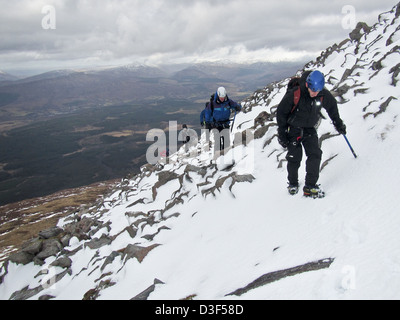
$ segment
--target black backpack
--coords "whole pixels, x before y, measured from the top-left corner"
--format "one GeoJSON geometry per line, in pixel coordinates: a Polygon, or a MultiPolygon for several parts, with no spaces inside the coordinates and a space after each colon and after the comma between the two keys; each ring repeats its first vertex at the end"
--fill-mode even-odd
{"type": "MultiPolygon", "coordinates": [[[[292,109],[290,113],[292,114],[298,106],[301,96],[300,79],[302,78],[298,77],[292,77],[287,86],[287,91],[292,90],[290,89],[295,89],[294,94],[294,104],[292,109]]],[[[324,98],[323,96],[319,98],[322,104],[324,98]]]]}
{"type": "Polygon", "coordinates": [[[206,108],[206,109],[210,109],[211,110],[211,114],[213,114],[214,110],[214,106],[213,102],[215,98],[215,94],[212,94],[210,98],[209,102],[208,102],[205,104],[206,108]]]}

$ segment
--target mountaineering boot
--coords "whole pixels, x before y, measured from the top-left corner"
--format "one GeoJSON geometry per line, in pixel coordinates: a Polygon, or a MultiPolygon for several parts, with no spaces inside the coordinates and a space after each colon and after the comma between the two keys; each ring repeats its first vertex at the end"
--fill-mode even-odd
{"type": "Polygon", "coordinates": [[[325,192],[322,190],[321,189],[319,185],[311,186],[307,186],[307,185],[303,188],[304,196],[306,197],[310,197],[315,199],[318,198],[324,198],[325,196],[325,192]]]}
{"type": "Polygon", "coordinates": [[[289,186],[287,188],[290,195],[296,195],[298,193],[299,189],[299,185],[297,184],[289,184],[289,186]]]}

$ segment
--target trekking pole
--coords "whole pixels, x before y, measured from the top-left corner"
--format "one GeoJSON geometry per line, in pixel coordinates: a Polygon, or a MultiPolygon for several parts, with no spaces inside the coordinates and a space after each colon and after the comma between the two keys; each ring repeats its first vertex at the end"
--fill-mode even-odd
{"type": "Polygon", "coordinates": [[[351,145],[345,134],[343,134],[343,136],[345,139],[354,157],[357,158],[357,155],[351,145]]]}
{"type": "Polygon", "coordinates": [[[231,128],[231,133],[233,131],[233,127],[234,125],[237,112],[237,110],[235,110],[235,113],[231,128]]]}

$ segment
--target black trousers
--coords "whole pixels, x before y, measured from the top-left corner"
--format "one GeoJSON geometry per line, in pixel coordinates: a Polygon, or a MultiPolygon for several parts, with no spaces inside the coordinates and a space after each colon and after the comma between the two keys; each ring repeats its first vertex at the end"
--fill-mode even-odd
{"type": "Polygon", "coordinates": [[[221,151],[230,146],[230,128],[229,121],[225,122],[219,123],[216,124],[216,129],[218,130],[219,134],[219,141],[216,141],[217,147],[219,143],[219,150],[221,150],[221,151]]]}
{"type": "Polygon", "coordinates": [[[305,184],[308,186],[314,186],[317,184],[319,177],[320,167],[322,156],[322,151],[319,145],[317,132],[315,128],[296,128],[290,127],[288,134],[288,138],[290,143],[288,147],[288,152],[286,156],[287,162],[288,180],[290,184],[298,184],[298,171],[300,167],[303,155],[303,146],[307,157],[306,164],[306,175],[305,184]]]}

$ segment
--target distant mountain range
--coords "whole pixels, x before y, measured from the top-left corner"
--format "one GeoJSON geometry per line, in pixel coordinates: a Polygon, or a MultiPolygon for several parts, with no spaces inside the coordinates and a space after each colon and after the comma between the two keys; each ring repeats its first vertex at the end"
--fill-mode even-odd
{"type": "Polygon", "coordinates": [[[301,67],[294,64],[255,64],[251,65],[217,64],[173,65],[158,67],[138,65],[81,70],[57,70],[22,79],[0,81],[0,205],[49,194],[61,190],[124,177],[128,173],[136,173],[144,163],[147,148],[146,133],[153,128],[167,129],[170,120],[196,129],[200,128],[199,115],[205,103],[218,86],[226,86],[230,97],[236,101],[243,101],[255,90],[283,77],[293,75],[301,67]]]}
{"type": "Polygon", "coordinates": [[[165,99],[179,99],[195,101],[205,100],[220,85],[225,86],[232,97],[242,99],[258,88],[263,87],[274,80],[291,75],[299,68],[300,64],[288,63],[230,64],[216,64],[211,63],[205,64],[155,67],[140,65],[129,65],[121,67],[115,67],[81,70],[57,70],[21,79],[0,71],[0,132],[15,126],[38,120],[44,120],[57,115],[64,115],[90,108],[131,103],[146,102],[165,99]]]}
{"type": "Polygon", "coordinates": [[[13,81],[18,80],[18,77],[12,75],[2,71],[0,71],[0,83],[6,81],[13,81]]]}

